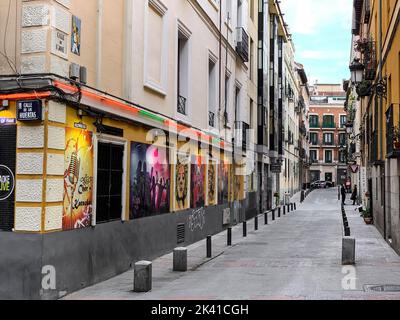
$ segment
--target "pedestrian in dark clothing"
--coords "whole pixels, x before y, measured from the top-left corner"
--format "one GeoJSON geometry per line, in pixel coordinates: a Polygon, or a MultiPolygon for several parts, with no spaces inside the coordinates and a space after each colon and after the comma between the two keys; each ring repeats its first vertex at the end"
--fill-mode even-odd
{"type": "Polygon", "coordinates": [[[353,200],[353,206],[355,205],[358,197],[358,194],[357,185],[355,185],[353,192],[351,196],[351,200],[353,200]]]}
{"type": "Polygon", "coordinates": [[[341,188],[342,204],[343,205],[345,205],[346,195],[346,188],[344,184],[342,184],[341,188]]]}

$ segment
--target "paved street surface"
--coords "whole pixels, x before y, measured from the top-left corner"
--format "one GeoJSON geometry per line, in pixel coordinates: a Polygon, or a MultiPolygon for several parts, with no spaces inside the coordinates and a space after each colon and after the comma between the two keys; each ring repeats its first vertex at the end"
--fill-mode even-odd
{"type": "Polygon", "coordinates": [[[270,224],[264,227],[264,219],[260,217],[260,229],[255,233],[253,220],[248,222],[248,238],[243,238],[241,225],[233,229],[233,247],[226,247],[226,232],[213,237],[213,259],[205,259],[206,251],[205,240],[189,247],[189,271],[185,273],[172,273],[172,253],[153,261],[153,291],[143,294],[133,293],[133,270],[107,281],[72,294],[63,299],[119,299],[142,300],[220,300],[224,299],[241,300],[322,299],[400,299],[400,292],[369,292],[368,285],[400,285],[400,258],[384,241],[374,226],[367,226],[352,205],[346,206],[348,218],[352,233],[356,240],[356,269],[343,269],[341,262],[341,247],[343,228],[337,189],[314,191],[298,209],[272,222],[269,215],[270,224]],[[351,282],[346,281],[346,271],[355,272],[356,278],[355,287],[351,287],[351,282]]]}

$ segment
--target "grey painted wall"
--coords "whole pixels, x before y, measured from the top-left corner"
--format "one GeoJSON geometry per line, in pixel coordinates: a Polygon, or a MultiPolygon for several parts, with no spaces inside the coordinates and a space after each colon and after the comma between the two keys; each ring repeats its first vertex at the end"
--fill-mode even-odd
{"type": "MultiPolygon", "coordinates": [[[[223,211],[227,206],[206,207],[203,212],[197,212],[196,219],[192,220],[193,210],[140,219],[127,222],[114,222],[98,225],[93,228],[39,235],[30,235],[0,232],[0,299],[56,299],[66,294],[108,279],[129,270],[134,263],[140,260],[152,260],[169,252],[178,246],[177,240],[177,224],[185,224],[185,242],[178,245],[186,246],[201,240],[207,236],[216,234],[224,230],[223,221],[223,211]],[[54,266],[56,273],[56,290],[42,290],[42,266],[54,266]]],[[[246,213],[246,202],[236,204],[240,223],[246,213]]],[[[234,208],[232,204],[231,211],[231,221],[234,221],[234,208]]]]}

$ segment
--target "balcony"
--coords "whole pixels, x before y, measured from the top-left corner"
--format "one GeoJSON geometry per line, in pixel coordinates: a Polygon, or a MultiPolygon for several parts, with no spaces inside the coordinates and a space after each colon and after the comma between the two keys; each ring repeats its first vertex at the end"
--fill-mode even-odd
{"type": "Polygon", "coordinates": [[[387,123],[386,130],[386,142],[387,158],[400,158],[400,121],[397,127],[394,123],[394,110],[396,107],[399,111],[400,104],[392,104],[389,108],[386,113],[386,119],[387,123]]]}
{"type": "Polygon", "coordinates": [[[310,128],[313,129],[320,129],[320,127],[319,122],[315,122],[311,123],[310,121],[310,128]]]}
{"type": "Polygon", "coordinates": [[[322,126],[323,129],[336,129],[336,123],[332,122],[334,123],[330,122],[324,122],[322,126]]]}
{"type": "Polygon", "coordinates": [[[215,128],[215,113],[210,111],[209,114],[209,126],[215,128]]]}
{"type": "Polygon", "coordinates": [[[249,62],[249,37],[243,27],[238,27],[236,30],[236,51],[243,61],[244,62],[249,62]]]}
{"type": "Polygon", "coordinates": [[[356,40],[355,46],[355,50],[361,53],[362,57],[362,61],[361,62],[364,66],[365,70],[364,71],[364,80],[371,81],[375,80],[377,68],[376,47],[376,42],[371,37],[367,38],[356,40]]]}
{"type": "Polygon", "coordinates": [[[178,95],[177,109],[178,113],[182,114],[183,115],[187,115],[186,104],[187,106],[187,99],[185,97],[178,95]]]}

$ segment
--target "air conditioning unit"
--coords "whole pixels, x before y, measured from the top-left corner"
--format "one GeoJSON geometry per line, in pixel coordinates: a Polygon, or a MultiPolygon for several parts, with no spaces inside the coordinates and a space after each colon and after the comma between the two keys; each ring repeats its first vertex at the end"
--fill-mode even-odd
{"type": "Polygon", "coordinates": [[[70,68],[69,77],[74,80],[77,81],[80,77],[80,69],[81,69],[80,65],[73,63],[71,63],[70,68]]]}
{"type": "Polygon", "coordinates": [[[80,77],[79,75],[80,81],[81,83],[86,84],[87,82],[87,68],[83,66],[81,66],[80,69],[80,77]]]}

